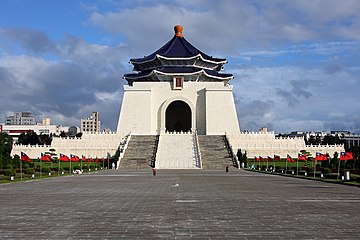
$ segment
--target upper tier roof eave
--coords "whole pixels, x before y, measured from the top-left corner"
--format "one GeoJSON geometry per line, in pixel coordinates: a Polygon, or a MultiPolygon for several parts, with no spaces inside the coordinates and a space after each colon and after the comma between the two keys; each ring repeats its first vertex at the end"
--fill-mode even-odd
{"type": "MultiPolygon", "coordinates": [[[[157,54],[151,59],[146,59],[143,61],[134,61],[135,59],[130,59],[130,63],[134,65],[137,64],[142,64],[144,63],[153,61],[157,59],[174,60],[191,60],[196,58],[200,58],[202,61],[213,64],[226,64],[227,62],[227,60],[215,61],[213,61],[206,59],[199,53],[199,54],[189,57],[168,57],[157,54]]],[[[140,60],[141,59],[136,59],[138,60],[140,60]]]]}
{"type": "Polygon", "coordinates": [[[210,78],[212,78],[224,81],[228,80],[228,81],[234,78],[233,75],[229,76],[219,77],[221,76],[216,76],[209,74],[204,70],[200,70],[195,72],[186,73],[180,72],[176,72],[172,73],[164,72],[157,70],[153,70],[146,75],[145,75],[137,77],[131,77],[124,75],[124,78],[128,80],[134,80],[149,77],[156,74],[174,76],[183,76],[188,75],[186,76],[196,75],[200,75],[202,74],[210,78]]]}

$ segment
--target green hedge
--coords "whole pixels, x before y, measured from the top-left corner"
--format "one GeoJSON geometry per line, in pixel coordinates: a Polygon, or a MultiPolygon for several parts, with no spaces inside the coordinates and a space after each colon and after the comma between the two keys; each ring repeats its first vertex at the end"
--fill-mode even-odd
{"type": "Polygon", "coordinates": [[[26,174],[34,174],[35,172],[36,171],[32,168],[27,168],[25,171],[26,174]]]}
{"type": "Polygon", "coordinates": [[[13,169],[5,169],[4,171],[4,175],[7,176],[14,176],[15,174],[15,170],[13,169]]]}

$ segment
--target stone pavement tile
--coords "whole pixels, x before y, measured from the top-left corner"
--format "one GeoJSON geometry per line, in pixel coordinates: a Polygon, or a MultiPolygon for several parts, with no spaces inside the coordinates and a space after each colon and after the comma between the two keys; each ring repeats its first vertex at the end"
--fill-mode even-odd
{"type": "Polygon", "coordinates": [[[152,176],[150,171],[112,171],[102,173],[45,179],[38,181],[17,183],[0,186],[0,239],[8,238],[13,239],[325,239],[360,239],[359,229],[360,217],[360,193],[359,188],[347,186],[239,171],[226,174],[222,171],[211,171],[159,170],[157,176],[152,176]]]}

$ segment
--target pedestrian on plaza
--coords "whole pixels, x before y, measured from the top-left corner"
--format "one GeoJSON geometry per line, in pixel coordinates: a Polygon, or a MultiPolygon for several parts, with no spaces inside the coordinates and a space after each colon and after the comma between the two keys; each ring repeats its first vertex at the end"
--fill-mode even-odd
{"type": "Polygon", "coordinates": [[[229,168],[227,164],[225,171],[226,171],[227,174],[229,172],[229,168]]]}
{"type": "Polygon", "coordinates": [[[154,166],[152,169],[153,176],[156,176],[156,168],[154,166]]]}

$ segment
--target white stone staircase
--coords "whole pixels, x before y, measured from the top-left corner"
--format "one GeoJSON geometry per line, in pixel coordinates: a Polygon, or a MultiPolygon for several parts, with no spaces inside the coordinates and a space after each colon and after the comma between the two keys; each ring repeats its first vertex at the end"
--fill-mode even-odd
{"type": "Polygon", "coordinates": [[[199,159],[197,159],[194,146],[196,143],[194,140],[194,135],[189,133],[168,133],[160,135],[158,149],[156,157],[156,161],[155,166],[158,169],[199,169],[199,159]]]}

